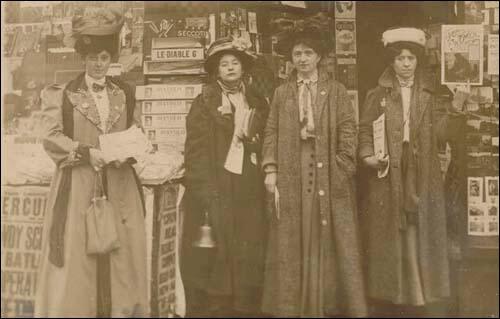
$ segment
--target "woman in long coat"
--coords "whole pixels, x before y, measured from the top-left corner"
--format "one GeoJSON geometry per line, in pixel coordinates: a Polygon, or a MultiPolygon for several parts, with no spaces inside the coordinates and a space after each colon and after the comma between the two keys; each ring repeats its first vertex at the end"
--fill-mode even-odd
{"type": "Polygon", "coordinates": [[[187,118],[187,134],[185,152],[186,214],[184,220],[184,229],[181,258],[181,271],[186,291],[188,316],[233,316],[239,314],[255,314],[260,308],[267,225],[263,202],[263,179],[260,169],[260,139],[268,114],[268,105],[265,99],[243,81],[243,75],[252,66],[253,58],[248,49],[251,44],[240,39],[222,38],[213,43],[207,52],[208,56],[205,67],[214,80],[204,87],[201,94],[194,100],[187,118]],[[200,248],[192,245],[199,239],[199,229],[205,222],[205,212],[208,212],[209,221],[216,244],[215,248],[200,248]],[[250,112],[254,112],[253,120],[248,119],[250,112]]]}
{"type": "Polygon", "coordinates": [[[263,311],[274,316],[283,317],[339,315],[365,316],[367,312],[365,301],[359,235],[357,226],[354,182],[357,136],[355,114],[344,86],[332,79],[325,70],[316,67],[324,50],[323,40],[314,35],[322,33],[317,30],[297,32],[285,38],[280,46],[292,60],[296,68],[286,83],[277,88],[273,99],[265,133],[263,149],[263,168],[266,174],[265,183],[270,196],[277,190],[279,197],[279,209],[271,217],[266,262],[263,311]]]}
{"type": "Polygon", "coordinates": [[[99,138],[100,134],[124,131],[134,122],[135,101],[131,90],[125,83],[105,77],[112,57],[117,51],[117,40],[115,35],[120,29],[122,22],[120,15],[107,11],[96,12],[96,16],[78,17],[73,20],[73,32],[76,38],[75,48],[85,61],[86,71],[65,85],[53,85],[46,88],[41,95],[45,129],[43,136],[43,144],[47,153],[57,163],[57,169],[52,181],[44,225],[42,260],[38,276],[35,312],[36,317],[103,317],[149,316],[146,283],[146,242],[144,222],[144,210],[141,187],[133,168],[127,160],[110,162],[99,149],[99,138]],[[97,169],[102,173],[104,190],[116,214],[115,219],[120,247],[106,254],[96,255],[87,253],[86,223],[85,214],[96,194],[97,169]]]}
{"type": "Polygon", "coordinates": [[[368,189],[361,212],[367,265],[368,296],[374,300],[409,306],[423,306],[449,296],[450,291],[443,184],[438,155],[438,142],[447,130],[448,120],[446,105],[438,102],[434,82],[424,71],[422,60],[426,36],[423,31],[411,28],[387,30],[383,35],[390,64],[378,80],[378,86],[368,92],[360,123],[359,136],[359,157],[363,165],[370,170],[367,182],[368,189]],[[385,131],[387,147],[387,156],[374,154],[373,122],[383,114],[385,115],[385,131]],[[387,176],[379,178],[377,171],[382,172],[388,168],[387,176]]]}

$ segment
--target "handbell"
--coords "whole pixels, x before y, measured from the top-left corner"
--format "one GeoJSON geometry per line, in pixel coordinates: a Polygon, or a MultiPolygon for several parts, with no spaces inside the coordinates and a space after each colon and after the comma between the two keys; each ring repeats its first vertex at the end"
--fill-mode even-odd
{"type": "Polygon", "coordinates": [[[216,243],[214,239],[213,238],[211,225],[210,227],[209,222],[209,218],[208,211],[206,211],[205,214],[205,221],[203,225],[199,227],[199,233],[198,240],[196,240],[193,244],[194,247],[203,248],[212,248],[216,247],[216,243]]]}

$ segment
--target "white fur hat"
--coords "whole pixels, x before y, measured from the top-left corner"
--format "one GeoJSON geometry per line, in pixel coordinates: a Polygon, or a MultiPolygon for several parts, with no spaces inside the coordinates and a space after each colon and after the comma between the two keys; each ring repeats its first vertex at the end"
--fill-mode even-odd
{"type": "Polygon", "coordinates": [[[385,48],[389,44],[400,42],[411,42],[421,46],[425,48],[426,37],[425,32],[421,30],[416,28],[410,28],[407,27],[403,28],[389,29],[382,34],[382,41],[385,48]]]}

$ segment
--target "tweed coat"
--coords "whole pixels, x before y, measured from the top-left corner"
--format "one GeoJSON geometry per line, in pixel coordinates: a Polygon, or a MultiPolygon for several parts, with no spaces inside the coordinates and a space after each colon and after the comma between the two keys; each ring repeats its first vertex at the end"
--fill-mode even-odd
{"type": "MultiPolygon", "coordinates": [[[[264,188],[263,179],[258,162],[252,162],[252,153],[260,155],[260,143],[253,145],[245,144],[244,162],[241,176],[231,173],[223,167],[233,137],[234,127],[234,119],[232,114],[222,114],[219,109],[222,104],[222,92],[219,85],[214,82],[204,86],[201,94],[194,100],[186,121],[187,133],[185,149],[186,214],[184,218],[181,269],[183,279],[186,286],[202,289],[212,294],[218,295],[233,296],[233,307],[238,310],[251,312],[260,305],[267,226],[263,202],[264,188]],[[192,248],[192,244],[198,237],[199,227],[204,223],[204,210],[209,210],[210,222],[217,247],[213,249],[192,248]]],[[[245,94],[249,107],[256,110],[254,122],[256,131],[262,136],[269,109],[266,100],[251,87],[247,85],[245,94]]]]}
{"type": "MultiPolygon", "coordinates": [[[[86,253],[86,229],[85,214],[95,194],[96,173],[88,160],[88,147],[99,148],[99,135],[103,134],[103,128],[95,102],[88,90],[83,73],[65,86],[59,85],[52,85],[43,90],[41,96],[42,106],[43,144],[46,151],[58,166],[52,181],[44,223],[43,245],[41,263],[38,276],[35,312],[35,317],[95,317],[97,313],[97,257],[86,253]],[[61,234],[63,241],[55,244],[53,233],[62,225],[64,230],[61,234]],[[75,159],[75,151],[83,155],[81,160],[75,159]],[[60,198],[65,198],[63,206],[59,207],[60,198]],[[64,211],[63,218],[58,213],[60,208],[64,211]]],[[[142,190],[134,168],[126,162],[118,168],[111,164],[106,166],[102,174],[106,176],[108,198],[117,215],[115,219],[121,248],[110,252],[111,317],[133,316],[149,316],[146,282],[146,238],[144,222],[144,206],[142,200],[142,190]],[[121,217],[126,217],[126,222],[121,222],[121,217]]],[[[125,130],[130,124],[137,123],[140,115],[138,108],[134,110],[135,102],[132,91],[126,84],[109,79],[106,82],[110,108],[107,124],[107,132],[116,132],[125,130]]]]}
{"type": "MultiPolygon", "coordinates": [[[[353,108],[343,85],[330,78],[324,70],[319,69],[316,105],[320,113],[315,117],[316,137],[315,141],[317,176],[317,187],[320,191],[320,211],[325,212],[328,227],[333,235],[335,256],[334,257],[337,282],[334,287],[325,287],[326,290],[336,289],[345,314],[356,316],[366,316],[366,308],[356,212],[355,192],[353,180],[356,168],[356,156],[357,134],[353,108]]],[[[297,78],[294,72],[288,81],[279,87],[275,92],[266,128],[263,149],[263,167],[270,164],[276,165],[278,172],[277,186],[280,197],[280,219],[271,218],[267,255],[263,303],[263,312],[278,316],[299,316],[301,312],[301,291],[303,257],[301,251],[301,187],[300,135],[297,78]]],[[[332,240],[323,231],[321,240],[332,240]]],[[[337,302],[325,300],[324,304],[337,302]]]]}
{"type": "MultiPolygon", "coordinates": [[[[403,142],[403,110],[401,92],[392,67],[388,67],[379,79],[377,87],[368,92],[359,128],[359,157],[363,158],[374,154],[372,122],[385,112],[386,133],[390,166],[388,177],[377,179],[376,171],[372,170],[366,175],[368,191],[363,198],[360,216],[363,231],[367,268],[368,295],[372,298],[398,303],[403,303],[403,257],[402,253],[403,239],[401,230],[405,229],[406,225],[403,209],[401,162],[403,142]]],[[[449,295],[449,270],[447,254],[446,222],[443,186],[437,148],[438,140],[446,132],[448,120],[446,105],[437,102],[436,90],[432,79],[421,71],[417,71],[412,93],[410,117],[410,152],[416,158],[417,174],[417,186],[419,190],[418,215],[418,256],[425,301],[431,302],[449,295]]]]}

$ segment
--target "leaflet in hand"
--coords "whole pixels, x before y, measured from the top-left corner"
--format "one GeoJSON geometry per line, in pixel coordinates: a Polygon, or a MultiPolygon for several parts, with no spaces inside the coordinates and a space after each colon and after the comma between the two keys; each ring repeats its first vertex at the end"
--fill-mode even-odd
{"type": "MultiPolygon", "coordinates": [[[[373,143],[375,156],[379,159],[385,158],[387,154],[387,150],[385,130],[385,113],[384,113],[373,122],[373,143]]],[[[389,164],[382,170],[378,170],[378,177],[381,178],[385,177],[388,173],[389,164]]]]}
{"type": "Polygon", "coordinates": [[[130,158],[137,158],[144,155],[150,151],[152,147],[150,142],[140,128],[134,125],[125,131],[107,134],[99,136],[99,139],[101,150],[110,161],[132,157],[130,158]]]}

